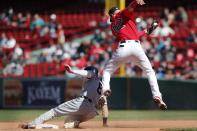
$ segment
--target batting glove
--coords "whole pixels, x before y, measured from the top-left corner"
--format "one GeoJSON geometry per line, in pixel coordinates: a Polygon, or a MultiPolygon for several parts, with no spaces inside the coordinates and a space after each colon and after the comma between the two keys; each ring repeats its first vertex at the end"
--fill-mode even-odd
{"type": "Polygon", "coordinates": [[[105,102],[105,96],[101,96],[99,99],[97,105],[96,103],[96,108],[99,109],[100,109],[104,106],[105,102]]]}

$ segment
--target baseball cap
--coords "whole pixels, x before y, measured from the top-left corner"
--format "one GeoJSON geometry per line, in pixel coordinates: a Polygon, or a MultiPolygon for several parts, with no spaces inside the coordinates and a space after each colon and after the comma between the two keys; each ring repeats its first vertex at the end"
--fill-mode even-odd
{"type": "Polygon", "coordinates": [[[119,8],[115,6],[111,8],[108,12],[108,13],[110,16],[117,10],[119,10],[119,8]]]}

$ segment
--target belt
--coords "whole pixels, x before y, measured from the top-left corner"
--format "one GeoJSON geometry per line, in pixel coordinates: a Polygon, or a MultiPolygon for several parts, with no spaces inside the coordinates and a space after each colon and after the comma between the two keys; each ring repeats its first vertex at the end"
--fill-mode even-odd
{"type": "Polygon", "coordinates": [[[92,103],[92,100],[86,96],[79,96],[81,97],[87,100],[88,100],[88,102],[92,103]]]}
{"type": "Polygon", "coordinates": [[[120,43],[124,43],[131,42],[135,42],[139,43],[139,40],[124,40],[120,41],[120,43]]]}
{"type": "Polygon", "coordinates": [[[139,42],[141,41],[137,40],[123,40],[121,41],[120,42],[119,48],[120,47],[124,47],[123,43],[132,42],[140,43],[139,42]]]}

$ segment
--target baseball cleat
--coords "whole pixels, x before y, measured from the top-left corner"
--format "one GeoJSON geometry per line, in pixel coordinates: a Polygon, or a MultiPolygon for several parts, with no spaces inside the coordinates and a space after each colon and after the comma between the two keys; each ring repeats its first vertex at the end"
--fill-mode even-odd
{"type": "Polygon", "coordinates": [[[103,127],[108,127],[108,124],[103,124],[103,127]]]}
{"type": "Polygon", "coordinates": [[[24,129],[28,129],[28,123],[22,123],[18,125],[18,127],[24,129]]]}
{"type": "Polygon", "coordinates": [[[166,110],[167,108],[167,106],[160,97],[156,96],[153,98],[154,101],[158,106],[161,110],[166,110]]]}
{"type": "Polygon", "coordinates": [[[34,125],[30,125],[27,123],[21,123],[23,124],[19,124],[19,128],[26,129],[35,129],[35,126],[34,125]]]}
{"type": "Polygon", "coordinates": [[[79,123],[79,121],[76,121],[72,122],[68,122],[64,123],[64,128],[68,129],[71,128],[79,128],[80,121],[79,123]]]}

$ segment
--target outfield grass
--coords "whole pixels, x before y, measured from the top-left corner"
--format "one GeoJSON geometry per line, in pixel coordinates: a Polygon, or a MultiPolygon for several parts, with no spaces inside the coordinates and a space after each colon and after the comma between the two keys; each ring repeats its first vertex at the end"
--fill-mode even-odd
{"type": "Polygon", "coordinates": [[[167,128],[165,129],[161,129],[161,131],[197,131],[197,128],[167,128]]]}
{"type": "MultiPolygon", "coordinates": [[[[197,111],[168,111],[150,110],[144,110],[140,111],[132,110],[111,110],[110,113],[109,119],[112,120],[197,120],[197,111]]],[[[16,121],[27,120],[31,120],[48,110],[14,110],[8,109],[10,110],[0,110],[0,121],[16,121]]],[[[100,119],[100,116],[99,116],[95,118],[95,120],[100,119]]],[[[63,118],[62,116],[61,118],[57,118],[56,120],[58,119],[62,120],[63,118]]]]}
{"type": "Polygon", "coordinates": [[[141,111],[125,110],[127,111],[123,110],[125,111],[110,111],[110,118],[114,120],[120,120],[118,119],[125,120],[197,120],[197,111],[167,111],[153,110],[141,111]]]}

